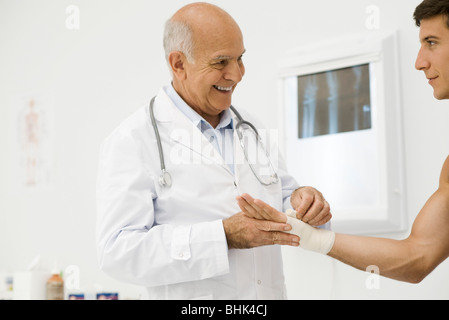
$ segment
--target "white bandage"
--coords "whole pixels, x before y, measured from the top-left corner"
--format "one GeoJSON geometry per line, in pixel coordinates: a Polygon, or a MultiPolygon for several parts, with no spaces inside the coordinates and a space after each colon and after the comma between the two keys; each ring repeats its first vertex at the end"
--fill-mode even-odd
{"type": "Polygon", "coordinates": [[[287,223],[292,226],[292,230],[286,233],[294,234],[300,237],[300,247],[306,250],[317,252],[323,254],[328,254],[332,248],[335,240],[335,233],[331,231],[315,228],[312,226],[297,219],[296,216],[296,211],[290,209],[286,211],[287,217],[287,223]]]}

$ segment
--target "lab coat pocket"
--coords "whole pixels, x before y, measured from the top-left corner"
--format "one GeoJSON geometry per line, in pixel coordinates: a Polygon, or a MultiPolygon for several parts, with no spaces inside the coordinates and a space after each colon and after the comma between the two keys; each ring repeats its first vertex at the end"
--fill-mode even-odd
{"type": "Polygon", "coordinates": [[[190,236],[191,226],[178,226],[173,229],[171,248],[171,256],[174,260],[185,261],[189,260],[191,258],[190,243],[190,236]]]}

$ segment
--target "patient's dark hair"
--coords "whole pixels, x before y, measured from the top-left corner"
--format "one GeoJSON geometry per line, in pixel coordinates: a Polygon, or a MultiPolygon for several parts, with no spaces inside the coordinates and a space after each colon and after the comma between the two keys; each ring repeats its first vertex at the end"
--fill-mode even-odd
{"type": "Polygon", "coordinates": [[[416,9],[414,13],[414,17],[416,24],[418,27],[421,25],[421,21],[425,19],[432,18],[439,15],[443,15],[446,16],[448,29],[449,27],[449,0],[424,0],[416,9]]]}

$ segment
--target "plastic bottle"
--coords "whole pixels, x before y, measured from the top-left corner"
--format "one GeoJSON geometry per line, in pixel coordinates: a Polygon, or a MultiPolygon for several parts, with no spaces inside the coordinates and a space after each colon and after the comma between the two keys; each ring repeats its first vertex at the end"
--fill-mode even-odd
{"type": "Polygon", "coordinates": [[[48,280],[46,284],[46,300],[64,300],[64,282],[57,267],[55,262],[55,266],[52,270],[52,275],[48,280]]]}

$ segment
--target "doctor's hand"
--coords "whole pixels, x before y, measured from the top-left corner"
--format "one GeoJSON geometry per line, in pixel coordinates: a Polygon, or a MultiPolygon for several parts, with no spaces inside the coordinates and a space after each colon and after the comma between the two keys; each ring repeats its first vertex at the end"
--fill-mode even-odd
{"type": "Polygon", "coordinates": [[[223,220],[223,224],[227,240],[229,249],[245,249],[268,245],[282,245],[299,246],[300,238],[295,235],[284,233],[292,229],[291,225],[286,224],[286,218],[284,222],[276,222],[272,221],[255,219],[247,216],[242,212],[223,220]]]}
{"type": "Polygon", "coordinates": [[[236,199],[239,206],[243,213],[247,216],[255,219],[272,221],[280,223],[286,223],[287,219],[285,214],[269,206],[260,200],[254,198],[247,194],[240,195],[236,199]],[[269,210],[266,208],[269,207],[269,210]]]}
{"type": "Polygon", "coordinates": [[[292,206],[296,211],[296,218],[300,220],[313,226],[320,226],[325,224],[331,220],[332,216],[330,209],[329,203],[324,199],[323,195],[319,191],[312,187],[301,187],[292,193],[290,202],[292,206]]]}

